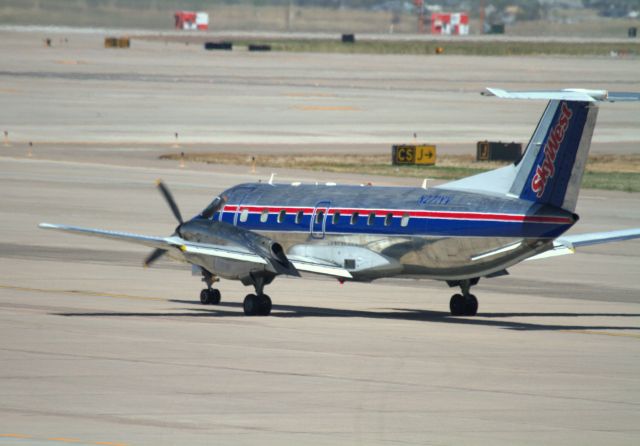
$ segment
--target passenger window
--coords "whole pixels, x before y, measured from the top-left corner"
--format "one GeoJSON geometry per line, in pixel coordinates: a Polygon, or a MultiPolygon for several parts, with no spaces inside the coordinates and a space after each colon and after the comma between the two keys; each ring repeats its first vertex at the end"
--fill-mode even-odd
{"type": "Polygon", "coordinates": [[[324,216],[324,211],[317,211],[316,213],[315,222],[316,224],[320,224],[323,220],[324,216]]]}
{"type": "Polygon", "coordinates": [[[278,215],[278,223],[283,223],[285,219],[286,213],[286,211],[285,210],[281,210],[278,215]]]}
{"type": "Polygon", "coordinates": [[[408,225],[410,218],[409,214],[408,213],[404,213],[402,216],[401,221],[401,226],[404,227],[408,226],[408,225]]]}
{"type": "Polygon", "coordinates": [[[264,223],[267,222],[269,214],[269,213],[268,209],[263,209],[260,216],[260,222],[264,223]]]}
{"type": "Polygon", "coordinates": [[[301,224],[303,217],[303,211],[298,211],[295,218],[295,223],[297,224],[301,224]]]}
{"type": "Polygon", "coordinates": [[[368,216],[367,223],[369,226],[373,225],[375,220],[375,215],[374,213],[370,213],[368,216]]]}
{"type": "Polygon", "coordinates": [[[332,219],[332,223],[335,225],[337,225],[339,221],[340,217],[340,212],[336,212],[338,211],[334,212],[332,219]]]}
{"type": "Polygon", "coordinates": [[[240,222],[245,222],[247,221],[249,212],[246,208],[241,211],[240,218],[239,217],[240,222]]]}
{"type": "Polygon", "coordinates": [[[359,217],[359,213],[358,212],[354,212],[351,217],[350,223],[351,225],[355,225],[357,222],[359,217]]]}
{"type": "Polygon", "coordinates": [[[390,226],[392,221],[393,215],[392,213],[387,213],[385,217],[384,224],[386,226],[390,226]]]}

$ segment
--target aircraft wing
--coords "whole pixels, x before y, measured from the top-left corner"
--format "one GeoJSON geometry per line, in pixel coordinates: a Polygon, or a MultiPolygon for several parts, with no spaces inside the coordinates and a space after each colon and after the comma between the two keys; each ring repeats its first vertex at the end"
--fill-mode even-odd
{"type": "Polygon", "coordinates": [[[640,227],[632,229],[583,234],[571,235],[560,237],[554,240],[552,249],[531,257],[525,260],[535,260],[562,255],[571,254],[575,253],[575,248],[605,243],[622,241],[640,238],[640,227]]]}
{"type": "Polygon", "coordinates": [[[259,263],[266,264],[267,262],[263,257],[250,251],[250,250],[237,246],[218,245],[195,243],[187,241],[177,236],[165,237],[157,237],[121,232],[46,223],[41,223],[39,227],[45,229],[51,229],[65,232],[133,243],[153,248],[167,250],[189,254],[207,255],[217,257],[254,263],[259,263]]]}
{"type": "MultiPolygon", "coordinates": [[[[191,242],[174,235],[170,237],[158,237],[113,231],[56,224],[40,223],[40,228],[96,237],[133,243],[157,249],[170,250],[175,253],[186,255],[190,254],[216,257],[252,263],[267,264],[267,259],[247,248],[234,245],[217,245],[191,242]]],[[[303,256],[288,256],[289,260],[296,270],[340,278],[351,279],[352,275],[345,269],[335,264],[317,259],[303,256]]]]}
{"type": "Polygon", "coordinates": [[[64,225],[58,224],[42,223],[38,226],[43,229],[50,229],[65,232],[96,237],[114,240],[117,240],[131,242],[153,248],[158,248],[162,249],[167,248],[167,244],[164,238],[134,234],[130,233],[104,230],[64,225]]]}
{"type": "Polygon", "coordinates": [[[353,277],[349,271],[335,264],[312,258],[295,255],[289,255],[288,258],[297,270],[318,274],[331,276],[339,278],[346,278],[348,279],[353,277]]]}

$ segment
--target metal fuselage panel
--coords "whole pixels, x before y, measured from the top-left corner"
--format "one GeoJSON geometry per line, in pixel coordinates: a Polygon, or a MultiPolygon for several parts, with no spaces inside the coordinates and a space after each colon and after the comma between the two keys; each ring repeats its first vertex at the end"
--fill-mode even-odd
{"type": "MultiPolygon", "coordinates": [[[[337,246],[348,254],[348,246],[363,247],[388,259],[399,267],[390,269],[353,271],[354,280],[371,280],[381,277],[393,276],[453,280],[484,276],[497,272],[549,248],[551,241],[570,228],[576,222],[576,216],[566,211],[519,199],[443,189],[355,186],[303,185],[274,185],[257,183],[238,185],[224,192],[227,203],[212,219],[261,234],[278,242],[289,252],[303,246],[319,255],[327,250],[319,247],[337,246]]],[[[219,237],[198,230],[200,242],[220,242],[219,237]]],[[[357,266],[358,259],[345,258],[345,268],[352,259],[357,266]]],[[[201,216],[192,220],[195,224],[201,216]]]]}

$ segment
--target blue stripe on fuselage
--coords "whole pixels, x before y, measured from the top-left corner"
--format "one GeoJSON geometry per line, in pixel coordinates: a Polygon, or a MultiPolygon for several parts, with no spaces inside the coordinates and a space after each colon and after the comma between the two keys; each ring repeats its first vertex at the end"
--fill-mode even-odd
{"type": "MultiPolygon", "coordinates": [[[[459,219],[425,218],[411,217],[406,227],[401,226],[401,217],[393,217],[389,225],[385,227],[385,216],[376,216],[372,225],[367,224],[368,219],[361,216],[355,224],[350,224],[350,216],[340,216],[337,223],[333,223],[332,215],[325,221],[325,233],[330,234],[360,234],[405,236],[418,235],[426,236],[475,237],[511,237],[542,238],[557,237],[568,229],[572,225],[528,222],[486,221],[459,219]]],[[[279,224],[278,219],[278,213],[269,213],[268,217],[266,222],[260,222],[260,213],[249,213],[246,222],[237,221],[237,226],[249,230],[272,232],[310,232],[312,214],[305,214],[299,223],[295,222],[296,214],[287,214],[279,224]]],[[[224,211],[222,221],[230,224],[234,223],[234,213],[224,211]]],[[[321,225],[316,223],[316,233],[322,232],[321,225]]],[[[220,214],[216,214],[213,219],[218,219],[220,214]]]]}

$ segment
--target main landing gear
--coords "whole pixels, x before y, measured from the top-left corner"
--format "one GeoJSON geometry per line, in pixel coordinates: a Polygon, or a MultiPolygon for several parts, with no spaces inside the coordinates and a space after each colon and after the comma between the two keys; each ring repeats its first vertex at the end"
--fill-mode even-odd
{"type": "Polygon", "coordinates": [[[451,315],[456,316],[474,316],[477,314],[478,306],[478,300],[470,291],[471,286],[478,283],[479,279],[475,278],[476,279],[471,279],[453,282],[449,282],[449,286],[460,286],[462,294],[455,294],[451,297],[450,306],[451,315]]]}
{"type": "Polygon", "coordinates": [[[244,298],[243,306],[245,315],[250,316],[267,316],[270,314],[272,307],[272,302],[269,296],[263,293],[264,286],[272,281],[274,277],[256,276],[251,275],[251,282],[255,288],[255,294],[249,294],[244,298]]]}
{"type": "Polygon", "coordinates": [[[250,316],[267,316],[270,314],[272,306],[272,302],[269,296],[265,294],[248,294],[245,298],[243,304],[244,311],[245,315],[250,316]]]}

